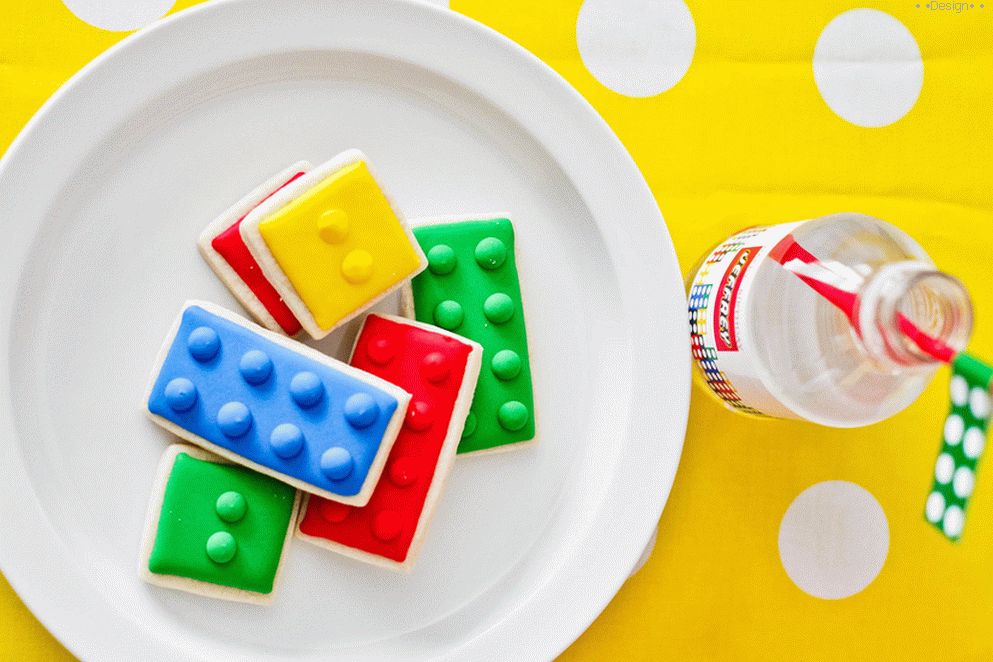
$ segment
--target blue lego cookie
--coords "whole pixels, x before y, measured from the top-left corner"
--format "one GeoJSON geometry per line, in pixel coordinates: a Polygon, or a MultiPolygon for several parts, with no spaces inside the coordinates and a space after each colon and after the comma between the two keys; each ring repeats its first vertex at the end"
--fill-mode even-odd
{"type": "Polygon", "coordinates": [[[148,413],[155,422],[183,438],[231,460],[284,481],[300,489],[340,502],[358,506],[367,504],[404,419],[410,395],[387,382],[331,358],[293,340],[274,334],[218,306],[200,302],[187,302],[164,345],[147,394],[148,413]]]}

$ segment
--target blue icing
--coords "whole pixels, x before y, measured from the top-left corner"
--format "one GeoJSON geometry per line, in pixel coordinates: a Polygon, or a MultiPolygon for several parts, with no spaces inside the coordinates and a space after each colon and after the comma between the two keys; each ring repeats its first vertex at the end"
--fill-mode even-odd
{"type": "Polygon", "coordinates": [[[274,428],[270,436],[270,444],[277,456],[284,459],[288,459],[294,457],[302,450],[304,443],[304,439],[302,431],[296,425],[289,423],[282,423],[274,428]]]}
{"type": "Polygon", "coordinates": [[[220,348],[220,340],[218,335],[215,330],[208,326],[201,326],[192,330],[187,337],[187,346],[190,353],[194,359],[201,363],[209,361],[215,357],[220,348]]]}
{"type": "Polygon", "coordinates": [[[169,381],[166,385],[164,391],[164,396],[168,404],[174,411],[181,412],[189,411],[196,403],[197,399],[197,391],[195,386],[190,380],[183,377],[178,377],[169,381]]]}
{"type": "Polygon", "coordinates": [[[325,451],[322,456],[320,462],[320,466],[323,473],[329,478],[333,480],[341,480],[349,476],[352,472],[354,468],[354,461],[351,454],[347,449],[340,447],[332,447],[325,451]]]}
{"type": "Polygon", "coordinates": [[[307,408],[315,406],[322,400],[324,393],[324,387],[322,382],[318,376],[314,373],[309,371],[303,371],[295,374],[290,381],[289,390],[290,394],[293,399],[300,407],[307,408]]]}
{"type": "Polygon", "coordinates": [[[251,427],[253,422],[253,417],[247,405],[238,401],[232,401],[221,406],[216,415],[216,425],[224,435],[230,438],[235,438],[240,437],[247,433],[251,427]]]}
{"type": "Polygon", "coordinates": [[[387,426],[399,403],[392,395],[357,378],[302,355],[195,305],[184,310],[181,323],[153,386],[148,403],[149,411],[204,439],[256,463],[343,497],[359,493],[381,444],[387,426]],[[261,378],[266,362],[270,364],[266,378],[261,378]]]}
{"type": "Polygon", "coordinates": [[[364,428],[369,426],[376,421],[379,416],[379,407],[375,400],[366,393],[356,393],[351,396],[345,401],[344,410],[344,415],[346,419],[353,427],[360,428],[364,428]]]}
{"type": "Polygon", "coordinates": [[[239,370],[246,381],[250,384],[255,385],[259,385],[265,382],[270,376],[273,369],[273,365],[271,360],[266,353],[259,350],[249,350],[243,354],[239,363],[239,370]]]}

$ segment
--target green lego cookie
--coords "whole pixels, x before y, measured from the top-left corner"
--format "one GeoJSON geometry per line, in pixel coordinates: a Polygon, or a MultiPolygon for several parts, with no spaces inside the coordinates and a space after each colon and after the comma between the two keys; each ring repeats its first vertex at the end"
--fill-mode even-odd
{"type": "Polygon", "coordinates": [[[297,490],[273,478],[224,461],[196,448],[176,444],[166,451],[160,471],[161,505],[154,503],[146,536],[143,576],[151,583],[221,598],[264,603],[272,592],[297,504],[297,490]]]}
{"type": "Polygon", "coordinates": [[[534,401],[525,320],[515,256],[515,235],[511,222],[506,217],[475,220],[423,222],[412,230],[428,259],[428,268],[412,280],[411,287],[415,319],[436,325],[477,342],[483,346],[483,365],[470,412],[458,453],[484,451],[531,440],[535,435],[534,401]]]}

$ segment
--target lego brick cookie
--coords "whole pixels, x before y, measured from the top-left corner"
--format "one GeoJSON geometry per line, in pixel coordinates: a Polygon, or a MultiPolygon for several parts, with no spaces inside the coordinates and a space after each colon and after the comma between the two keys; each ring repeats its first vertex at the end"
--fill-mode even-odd
{"type": "Polygon", "coordinates": [[[367,503],[403,422],[410,395],[394,385],[342,363],[290,339],[264,329],[216,305],[196,301],[186,303],[165,342],[152,373],[146,399],[148,413],[155,422],[183,438],[235,462],[270,475],[303,490],[355,506],[367,503]]]}
{"type": "Polygon", "coordinates": [[[438,328],[397,317],[373,314],[367,317],[353,349],[351,365],[385,379],[412,393],[412,398],[405,423],[391,451],[385,472],[367,505],[357,508],[310,496],[297,531],[300,538],[354,558],[398,570],[408,570],[414,562],[456,452],[480,369],[482,349],[478,344],[438,328]]]}
{"type": "Polygon", "coordinates": [[[365,155],[356,150],[349,150],[301,177],[251,212],[239,226],[242,238],[268,280],[279,293],[308,334],[319,339],[371,306],[425,268],[426,260],[401,213],[391,202],[375,178],[365,155]]]}
{"type": "Polygon", "coordinates": [[[295,489],[270,477],[231,463],[195,447],[175,443],[166,450],[160,462],[147,517],[139,564],[139,575],[151,584],[227,600],[264,604],[271,602],[295,520],[300,497],[295,489]]]}
{"type": "Polygon", "coordinates": [[[252,191],[205,228],[198,240],[198,247],[203,257],[219,278],[252,316],[268,329],[292,336],[300,332],[300,324],[282,298],[265,277],[261,269],[242,239],[239,228],[242,221],[250,212],[281,189],[304,175],[311,167],[309,163],[301,161],[277,174],[252,191]]]}
{"type": "Polygon", "coordinates": [[[413,279],[401,298],[404,314],[423,322],[434,324],[477,342],[483,347],[483,363],[470,412],[459,448],[460,454],[511,449],[535,438],[535,412],[524,310],[515,257],[515,234],[511,221],[504,217],[480,215],[471,217],[422,219],[413,223],[415,237],[428,257],[428,269],[413,279]]]}

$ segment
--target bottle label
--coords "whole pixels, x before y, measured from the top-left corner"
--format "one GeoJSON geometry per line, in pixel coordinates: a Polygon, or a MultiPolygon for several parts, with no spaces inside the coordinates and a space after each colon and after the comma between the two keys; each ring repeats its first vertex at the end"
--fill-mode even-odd
{"type": "Polygon", "coordinates": [[[717,246],[706,258],[695,275],[689,294],[689,314],[692,354],[708,387],[729,406],[746,413],[787,418],[799,418],[768,390],[765,371],[757,354],[754,339],[749,337],[748,303],[757,273],[768,259],[771,251],[804,221],[793,223],[748,228],[732,236],[717,246]]]}
{"type": "Polygon", "coordinates": [[[753,262],[760,249],[759,247],[751,246],[740,249],[731,260],[720,282],[718,290],[718,302],[714,319],[714,336],[717,350],[726,352],[731,351],[738,351],[737,337],[735,329],[735,318],[737,298],[748,268],[753,262]]]}

